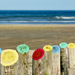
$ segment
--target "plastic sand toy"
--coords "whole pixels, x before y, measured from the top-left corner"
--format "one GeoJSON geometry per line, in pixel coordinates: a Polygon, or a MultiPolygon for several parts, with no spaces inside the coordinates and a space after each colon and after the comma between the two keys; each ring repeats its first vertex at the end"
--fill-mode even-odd
{"type": "Polygon", "coordinates": [[[1,64],[4,66],[8,66],[12,65],[17,62],[18,58],[18,52],[17,54],[16,50],[8,49],[4,50],[1,52],[1,64]]]}

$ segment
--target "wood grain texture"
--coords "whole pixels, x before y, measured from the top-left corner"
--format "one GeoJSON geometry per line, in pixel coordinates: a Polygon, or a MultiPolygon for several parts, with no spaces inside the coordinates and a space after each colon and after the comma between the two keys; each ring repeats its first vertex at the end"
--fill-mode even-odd
{"type": "Polygon", "coordinates": [[[1,71],[0,72],[1,72],[0,75],[28,75],[28,53],[23,54],[19,53],[17,54],[19,54],[19,58],[17,62],[13,65],[9,66],[5,66],[7,67],[0,65],[0,67],[1,71]]]}
{"type": "Polygon", "coordinates": [[[70,68],[75,68],[75,48],[71,49],[69,49],[69,58],[70,68]]]}
{"type": "Polygon", "coordinates": [[[45,51],[45,55],[44,53],[45,57],[45,75],[52,75],[52,51],[45,51]]]}
{"type": "Polygon", "coordinates": [[[18,68],[18,72],[19,74],[17,75],[28,75],[28,58],[29,52],[23,54],[21,53],[19,53],[19,63],[18,66],[19,64],[18,68]]]}
{"type": "Polygon", "coordinates": [[[18,75],[17,67],[18,67],[17,63],[13,64],[15,65],[10,66],[6,66],[6,67],[1,65],[1,75],[18,75]]]}
{"type": "MultiPolygon", "coordinates": [[[[62,60],[63,64],[64,65],[61,65],[60,58],[60,52],[56,54],[52,54],[52,52],[45,52],[45,53],[42,59],[37,61],[32,60],[32,75],[61,75],[60,72],[60,66],[63,66],[64,70],[65,71],[61,74],[64,75],[75,75],[75,65],[74,67],[75,63],[75,47],[74,49],[70,49],[66,47],[66,48],[63,49],[62,51],[63,51],[61,55],[63,58],[62,60]]],[[[28,62],[29,56],[29,52],[26,54],[17,53],[19,54],[19,58],[17,62],[13,65],[8,67],[5,67],[0,64],[0,75],[28,75],[28,64],[29,66],[28,62]]],[[[0,60],[1,58],[1,53],[0,55],[0,60]]],[[[29,75],[31,75],[30,73],[29,75]]]]}
{"type": "Polygon", "coordinates": [[[45,69],[45,57],[43,56],[42,58],[38,60],[33,60],[32,58],[32,75],[44,75],[45,69]]]}
{"type": "Polygon", "coordinates": [[[75,68],[69,68],[68,71],[68,75],[75,75],[75,68]]]}
{"type": "Polygon", "coordinates": [[[1,75],[1,52],[0,54],[0,75],[1,75]]]}
{"type": "Polygon", "coordinates": [[[69,62],[69,51],[67,47],[63,49],[63,52],[62,59],[63,57],[62,61],[63,63],[64,75],[68,75],[69,62]]]}
{"type": "MultiPolygon", "coordinates": [[[[10,66],[2,66],[0,63],[0,75],[18,75],[18,60],[16,63],[10,66]]],[[[0,54],[0,58],[1,60],[1,56],[0,54]]]]}
{"type": "Polygon", "coordinates": [[[56,54],[52,54],[52,75],[60,75],[60,51],[56,54]]]}

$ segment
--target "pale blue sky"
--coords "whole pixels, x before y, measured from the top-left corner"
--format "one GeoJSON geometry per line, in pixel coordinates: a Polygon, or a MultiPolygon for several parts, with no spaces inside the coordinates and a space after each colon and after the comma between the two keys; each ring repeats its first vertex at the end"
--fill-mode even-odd
{"type": "Polygon", "coordinates": [[[0,0],[0,10],[75,10],[75,0],[0,0]]]}

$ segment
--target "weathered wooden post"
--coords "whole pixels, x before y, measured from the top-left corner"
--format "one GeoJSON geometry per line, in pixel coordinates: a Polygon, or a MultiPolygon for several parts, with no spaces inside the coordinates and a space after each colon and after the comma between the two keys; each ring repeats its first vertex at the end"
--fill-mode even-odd
{"type": "Polygon", "coordinates": [[[60,43],[59,45],[61,49],[61,63],[62,61],[61,68],[61,75],[68,75],[68,66],[69,68],[68,63],[68,54],[67,43],[65,42],[60,43]],[[63,70],[63,71],[62,72],[62,70],[63,70]]]}
{"type": "Polygon", "coordinates": [[[19,65],[18,63],[19,67],[18,65],[19,72],[18,70],[19,74],[19,75],[23,74],[21,75],[28,75],[28,52],[23,54],[19,53],[19,65]]]}
{"type": "Polygon", "coordinates": [[[75,75],[75,44],[74,43],[70,43],[68,44],[68,48],[69,54],[68,52],[69,56],[69,66],[68,71],[68,75],[75,75]]]}
{"type": "Polygon", "coordinates": [[[45,74],[43,75],[52,75],[52,46],[50,45],[46,45],[43,47],[44,52],[46,53],[44,55],[45,57],[44,61],[45,60],[44,66],[45,64],[45,74]]]}
{"type": "Polygon", "coordinates": [[[51,46],[53,47],[52,52],[52,75],[60,75],[60,47],[57,45],[53,45],[55,46],[51,46]]]}
{"type": "Polygon", "coordinates": [[[23,44],[20,45],[16,47],[18,48],[16,48],[19,53],[19,65],[18,63],[19,67],[18,65],[19,72],[18,70],[18,75],[28,75],[28,54],[29,56],[28,52],[29,54],[28,50],[29,52],[29,47],[27,45],[23,44]]]}
{"type": "Polygon", "coordinates": [[[0,49],[0,75],[1,75],[1,47],[0,49]]]}
{"type": "Polygon", "coordinates": [[[45,75],[52,75],[52,51],[48,51],[46,52],[45,50],[45,75]]]}
{"type": "Polygon", "coordinates": [[[2,63],[1,68],[1,75],[17,75],[17,69],[18,71],[17,67],[17,63],[16,63],[18,59],[18,54],[15,50],[9,49],[5,49],[7,50],[3,50],[1,53],[1,65],[2,63]]]}
{"type": "Polygon", "coordinates": [[[68,68],[68,75],[75,75],[75,68],[68,68]]]}
{"type": "Polygon", "coordinates": [[[63,49],[63,61],[62,59],[64,70],[64,75],[68,75],[69,62],[69,57],[68,52],[68,48],[67,47],[63,49]]]}
{"type": "Polygon", "coordinates": [[[1,66],[1,75],[17,75],[18,73],[18,64],[17,63],[11,66],[7,66],[5,67],[6,66],[1,66]]]}
{"type": "Polygon", "coordinates": [[[18,70],[19,75],[22,75],[20,74],[24,75],[28,75],[28,52],[23,54],[21,53],[19,53],[19,65],[18,63],[19,67],[18,65],[19,72],[18,70]]]}
{"type": "Polygon", "coordinates": [[[36,49],[33,54],[32,57],[32,75],[44,75],[45,68],[44,64],[45,64],[44,52],[43,49],[39,48],[40,49],[36,49]]]}
{"type": "Polygon", "coordinates": [[[68,44],[69,56],[69,62],[70,68],[75,68],[75,44],[74,43],[70,43],[68,44]]]}

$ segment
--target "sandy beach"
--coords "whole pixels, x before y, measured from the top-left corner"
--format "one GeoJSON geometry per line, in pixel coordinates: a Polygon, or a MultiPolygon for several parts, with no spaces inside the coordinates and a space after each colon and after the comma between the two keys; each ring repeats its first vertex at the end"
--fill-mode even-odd
{"type": "Polygon", "coordinates": [[[12,25],[14,24],[9,25],[11,24],[0,24],[0,47],[2,50],[10,48],[8,49],[16,49],[17,46],[21,44],[25,44],[29,46],[30,50],[34,50],[38,48],[43,48],[44,45],[49,45],[51,42],[51,45],[58,45],[62,42],[68,42],[66,43],[74,42],[75,40],[75,25],[73,24],[74,25],[69,24],[68,26],[68,24],[64,25],[55,25],[57,24],[53,25],[36,25],[38,24],[34,25],[30,24],[32,25],[27,25],[21,24],[23,25],[17,24],[12,25]]]}
{"type": "Polygon", "coordinates": [[[30,50],[29,53],[29,57],[28,62],[29,60],[28,64],[29,63],[28,75],[32,75],[32,55],[35,49],[39,48],[43,48],[44,45],[49,45],[51,42],[51,45],[58,45],[62,42],[65,42],[70,43],[75,41],[75,25],[14,25],[16,24],[12,25],[3,24],[1,25],[0,26],[0,47],[2,50],[7,49],[16,49],[17,46],[21,44],[25,44],[29,46],[30,50]]]}

